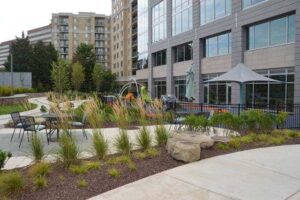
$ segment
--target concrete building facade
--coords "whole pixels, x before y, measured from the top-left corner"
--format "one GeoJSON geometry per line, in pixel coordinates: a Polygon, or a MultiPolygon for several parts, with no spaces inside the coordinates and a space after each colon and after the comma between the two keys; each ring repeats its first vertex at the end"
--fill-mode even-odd
{"type": "Polygon", "coordinates": [[[31,44],[35,44],[39,41],[41,41],[46,44],[48,44],[52,42],[52,26],[51,24],[49,25],[33,29],[27,31],[27,36],[31,44]]]}
{"type": "Polygon", "coordinates": [[[246,94],[247,104],[274,104],[283,103],[287,104],[300,103],[300,1],[296,0],[221,0],[217,1],[211,0],[148,0],[148,51],[149,57],[147,69],[140,69],[136,71],[136,78],[142,82],[147,77],[149,90],[153,97],[159,97],[164,94],[175,94],[180,101],[184,99],[186,82],[185,78],[187,69],[193,64],[195,68],[195,95],[196,102],[220,104],[230,104],[239,103],[239,86],[234,83],[216,83],[206,84],[205,81],[224,73],[239,63],[244,63],[254,70],[261,74],[281,81],[280,83],[250,83],[246,85],[246,94]]]}
{"type": "Polygon", "coordinates": [[[0,66],[3,65],[5,65],[3,64],[7,61],[7,57],[9,56],[10,47],[11,43],[15,41],[16,40],[11,40],[7,41],[0,43],[0,66]]]}
{"type": "Polygon", "coordinates": [[[86,12],[79,12],[78,14],[64,13],[52,14],[52,42],[55,47],[58,51],[61,57],[65,59],[72,60],[74,52],[75,52],[77,47],[82,43],[91,44],[95,47],[96,61],[101,64],[106,68],[109,68],[110,64],[110,37],[110,17],[104,15],[86,12]]]}

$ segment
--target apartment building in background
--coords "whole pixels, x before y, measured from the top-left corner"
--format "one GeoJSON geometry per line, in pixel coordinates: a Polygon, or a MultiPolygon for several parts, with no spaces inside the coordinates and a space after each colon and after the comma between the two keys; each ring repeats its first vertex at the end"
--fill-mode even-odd
{"type": "Polygon", "coordinates": [[[120,83],[129,81],[131,79],[132,71],[132,21],[131,16],[132,18],[131,11],[132,13],[130,0],[112,0],[111,30],[111,69],[112,73],[116,74],[117,79],[120,83]]]}
{"type": "Polygon", "coordinates": [[[41,41],[46,44],[48,44],[52,42],[52,26],[51,24],[49,25],[33,29],[27,31],[27,36],[31,44],[35,44],[39,41],[41,41]]]}
{"type": "Polygon", "coordinates": [[[186,84],[186,72],[193,63],[195,67],[195,94],[196,102],[215,104],[230,104],[239,103],[239,85],[235,83],[206,83],[205,81],[222,74],[234,67],[239,63],[243,63],[262,75],[281,81],[274,83],[246,83],[246,104],[289,104],[300,103],[300,1],[292,0],[197,0],[148,0],[148,68],[136,70],[136,77],[139,82],[148,82],[148,89],[154,98],[166,94],[175,94],[179,100],[184,100],[186,84]]]}
{"type": "Polygon", "coordinates": [[[11,43],[12,43],[16,40],[8,40],[10,41],[5,41],[1,43],[0,44],[0,66],[3,65],[5,65],[3,64],[7,61],[7,57],[9,56],[10,47],[11,43]]]}
{"type": "Polygon", "coordinates": [[[93,45],[95,49],[96,59],[97,63],[102,64],[107,70],[110,66],[110,45],[110,17],[105,15],[88,12],[79,12],[78,14],[66,13],[62,13],[52,14],[52,42],[55,47],[58,51],[61,58],[69,60],[73,60],[72,59],[77,47],[82,43],[89,44],[93,45]]]}

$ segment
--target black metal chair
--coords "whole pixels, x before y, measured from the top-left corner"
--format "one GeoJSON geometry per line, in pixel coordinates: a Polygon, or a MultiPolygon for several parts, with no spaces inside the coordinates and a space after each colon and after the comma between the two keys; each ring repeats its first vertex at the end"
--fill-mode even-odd
{"type": "Polygon", "coordinates": [[[49,140],[46,127],[45,125],[37,124],[36,125],[34,117],[30,116],[26,116],[28,117],[21,118],[21,120],[23,131],[20,142],[19,147],[20,149],[23,139],[25,131],[27,134],[28,140],[29,142],[29,139],[28,132],[35,133],[35,135],[38,131],[45,130],[46,130],[46,135],[48,144],[49,144],[49,140]]]}
{"type": "Polygon", "coordinates": [[[82,120],[81,122],[79,121],[74,121],[70,122],[70,125],[77,128],[81,128],[83,133],[83,135],[87,140],[88,138],[85,130],[86,128],[87,122],[86,124],[87,113],[84,113],[83,118],[82,116],[82,120]]]}
{"type": "Polygon", "coordinates": [[[21,121],[21,117],[19,112],[14,112],[10,114],[13,122],[14,130],[12,135],[10,141],[11,142],[14,136],[16,129],[20,129],[19,133],[19,137],[20,139],[20,135],[23,127],[21,121]]]}

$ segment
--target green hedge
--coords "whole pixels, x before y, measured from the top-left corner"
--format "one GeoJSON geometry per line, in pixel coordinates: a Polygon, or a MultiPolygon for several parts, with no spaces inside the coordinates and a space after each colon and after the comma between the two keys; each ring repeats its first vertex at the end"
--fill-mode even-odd
{"type": "MultiPolygon", "coordinates": [[[[18,87],[14,88],[13,89],[14,94],[32,93],[36,92],[36,90],[31,88],[16,88],[18,87]]],[[[0,97],[9,96],[11,95],[11,87],[7,86],[0,86],[0,97]]]]}

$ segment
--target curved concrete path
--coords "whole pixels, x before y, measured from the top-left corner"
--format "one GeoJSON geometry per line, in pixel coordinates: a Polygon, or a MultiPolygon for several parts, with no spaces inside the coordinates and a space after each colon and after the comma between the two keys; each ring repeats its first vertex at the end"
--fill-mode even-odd
{"type": "Polygon", "coordinates": [[[231,199],[254,200],[300,200],[300,145],[290,145],[250,150],[216,157],[189,164],[169,170],[163,172],[123,186],[94,197],[90,200],[227,200],[231,199]]]}

